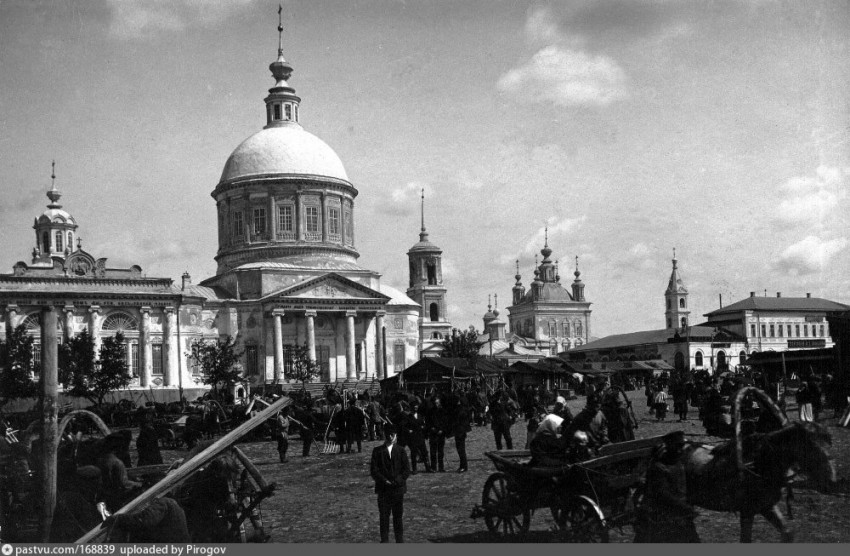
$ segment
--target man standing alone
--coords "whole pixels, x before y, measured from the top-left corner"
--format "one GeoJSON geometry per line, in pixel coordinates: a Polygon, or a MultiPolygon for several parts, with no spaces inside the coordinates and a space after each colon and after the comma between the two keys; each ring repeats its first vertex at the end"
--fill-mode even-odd
{"type": "Polygon", "coordinates": [[[375,482],[375,491],[377,495],[379,513],[380,533],[380,543],[389,543],[389,520],[392,513],[394,534],[396,543],[403,543],[403,509],[404,495],[406,491],[406,481],[410,474],[410,465],[405,451],[395,445],[397,440],[397,432],[393,426],[387,425],[384,430],[385,438],[384,444],[373,449],[370,468],[371,476],[375,482]]]}

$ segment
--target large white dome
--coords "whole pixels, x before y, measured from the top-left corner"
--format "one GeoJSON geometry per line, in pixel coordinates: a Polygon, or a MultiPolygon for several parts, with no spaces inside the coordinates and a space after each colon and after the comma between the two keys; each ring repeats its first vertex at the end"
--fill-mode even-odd
{"type": "Polygon", "coordinates": [[[348,181],[347,174],[341,161],[334,151],[324,141],[304,130],[299,124],[293,123],[287,125],[268,127],[251,136],[239,145],[227,160],[220,181],[224,183],[239,178],[271,174],[323,176],[348,181]]]}

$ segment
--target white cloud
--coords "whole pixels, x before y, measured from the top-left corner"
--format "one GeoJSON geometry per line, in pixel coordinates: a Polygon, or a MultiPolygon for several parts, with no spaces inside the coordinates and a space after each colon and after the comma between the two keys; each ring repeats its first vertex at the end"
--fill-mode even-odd
{"type": "Polygon", "coordinates": [[[808,274],[825,270],[832,258],[846,248],[849,241],[843,237],[830,240],[823,240],[815,236],[811,235],[790,246],[783,251],[777,264],[778,267],[787,271],[791,274],[808,274]]]}
{"type": "Polygon", "coordinates": [[[500,92],[542,103],[550,102],[558,106],[604,106],[626,97],[626,74],[613,58],[602,55],[596,55],[556,45],[550,45],[540,50],[524,65],[510,70],[501,76],[496,86],[500,92]]]}
{"type": "Polygon", "coordinates": [[[838,198],[836,194],[832,192],[824,190],[820,190],[803,195],[798,195],[791,198],[787,198],[780,202],[777,211],[777,217],[783,221],[790,223],[797,222],[809,222],[816,224],[820,222],[837,207],[838,202],[838,198]]]}
{"type": "Polygon", "coordinates": [[[637,268],[645,270],[653,269],[657,267],[654,257],[653,250],[646,243],[638,242],[630,247],[627,252],[623,257],[621,261],[621,266],[628,268],[637,268]]]}
{"type": "Polygon", "coordinates": [[[408,215],[419,211],[421,202],[422,189],[425,193],[425,202],[426,222],[428,213],[428,198],[434,198],[436,193],[434,188],[429,184],[417,181],[413,181],[401,186],[397,187],[390,192],[390,203],[383,203],[378,207],[380,211],[396,215],[408,215]]]}
{"type": "Polygon", "coordinates": [[[112,16],[109,26],[110,34],[121,39],[137,39],[151,37],[164,32],[180,32],[191,26],[216,25],[244,7],[255,1],[252,0],[106,0],[112,16]]]}
{"type": "Polygon", "coordinates": [[[530,9],[525,26],[525,33],[529,44],[536,46],[553,44],[564,39],[562,34],[551,10],[549,7],[539,7],[530,9]]]}

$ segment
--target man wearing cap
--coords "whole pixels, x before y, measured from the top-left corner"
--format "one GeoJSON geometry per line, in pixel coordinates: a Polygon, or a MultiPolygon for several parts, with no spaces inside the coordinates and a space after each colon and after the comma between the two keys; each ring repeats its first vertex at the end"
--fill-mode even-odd
{"type": "Polygon", "coordinates": [[[700,542],[694,523],[696,511],[687,501],[685,465],[682,459],[685,440],[683,431],[674,431],[664,436],[664,444],[654,456],[646,475],[646,490],[638,514],[635,542],[664,543],[693,543],[700,542]]]}
{"type": "Polygon", "coordinates": [[[403,543],[403,509],[404,495],[406,491],[406,481],[410,474],[410,466],[405,450],[396,445],[397,437],[397,432],[394,426],[388,425],[384,428],[385,438],[385,443],[373,449],[370,468],[371,476],[375,482],[375,490],[377,494],[379,514],[380,538],[381,543],[389,543],[389,522],[391,513],[393,520],[393,529],[396,543],[403,543]]]}

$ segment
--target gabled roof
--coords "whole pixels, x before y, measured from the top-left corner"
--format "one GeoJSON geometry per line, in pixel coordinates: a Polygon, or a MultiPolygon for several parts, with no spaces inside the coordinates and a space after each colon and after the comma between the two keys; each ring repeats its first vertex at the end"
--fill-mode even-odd
{"type": "Polygon", "coordinates": [[[381,293],[391,298],[387,305],[396,305],[420,307],[419,303],[415,301],[399,290],[390,286],[384,284],[380,284],[379,289],[381,293]]]}
{"type": "Polygon", "coordinates": [[[216,300],[224,300],[230,298],[222,291],[215,288],[197,285],[193,285],[187,286],[184,290],[181,286],[173,285],[172,289],[175,294],[184,295],[184,296],[201,298],[209,301],[216,300]]]}
{"type": "Polygon", "coordinates": [[[370,288],[334,272],[299,282],[263,296],[260,300],[263,301],[275,298],[297,298],[306,300],[317,299],[339,299],[347,302],[356,301],[369,301],[381,303],[385,303],[390,300],[390,296],[370,288]]]}
{"type": "Polygon", "coordinates": [[[481,335],[478,340],[485,342],[479,349],[479,355],[484,356],[490,356],[492,347],[492,355],[495,357],[512,355],[528,357],[543,357],[545,354],[539,350],[530,349],[513,343],[501,340],[495,340],[491,343],[489,340],[489,335],[481,335]]]}
{"type": "Polygon", "coordinates": [[[555,362],[548,362],[545,360],[540,360],[535,362],[531,361],[517,361],[511,365],[508,372],[523,374],[550,373],[566,373],[563,361],[555,362]]]}
{"type": "Polygon", "coordinates": [[[400,373],[382,380],[381,382],[387,381],[391,384],[398,381],[400,375],[404,381],[413,383],[432,382],[443,382],[445,377],[454,376],[460,378],[476,376],[482,373],[486,375],[492,375],[504,372],[504,368],[488,360],[481,358],[477,359],[474,370],[470,365],[469,360],[462,358],[429,357],[421,359],[400,373]]]}
{"type": "Polygon", "coordinates": [[[765,297],[751,296],[742,300],[704,315],[708,317],[750,310],[767,311],[844,311],[850,309],[850,306],[820,298],[800,297],[765,297]]]}
{"type": "Polygon", "coordinates": [[[565,353],[571,353],[649,344],[660,344],[667,343],[678,335],[681,338],[689,338],[693,341],[710,341],[718,335],[722,335],[726,338],[734,340],[736,336],[728,331],[708,326],[691,326],[686,329],[661,329],[628,333],[608,336],[572,349],[565,353]]]}

